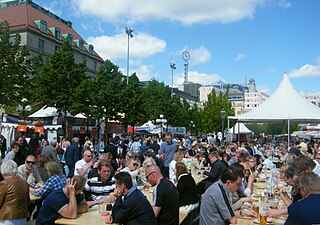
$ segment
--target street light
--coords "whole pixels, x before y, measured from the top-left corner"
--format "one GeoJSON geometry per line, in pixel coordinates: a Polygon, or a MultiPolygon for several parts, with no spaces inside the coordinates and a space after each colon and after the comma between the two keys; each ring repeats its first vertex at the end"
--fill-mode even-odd
{"type": "Polygon", "coordinates": [[[176,68],[176,64],[174,63],[170,63],[170,65],[172,72],[172,91],[171,95],[173,96],[173,72],[176,68]]]}
{"type": "Polygon", "coordinates": [[[190,121],[190,132],[192,136],[192,131],[194,130],[195,126],[194,122],[192,121],[190,121]]]}
{"type": "Polygon", "coordinates": [[[127,52],[127,86],[129,82],[129,42],[130,38],[134,37],[133,36],[132,32],[134,31],[129,27],[127,27],[126,26],[125,31],[128,37],[127,52]]]}
{"type": "Polygon", "coordinates": [[[160,114],[159,118],[160,116],[160,119],[156,119],[156,123],[160,124],[161,126],[161,139],[163,135],[163,124],[166,124],[167,122],[167,120],[162,117],[164,117],[163,114],[160,114]]]}
{"type": "Polygon", "coordinates": [[[222,136],[221,145],[219,146],[223,147],[224,145],[224,121],[226,116],[226,112],[224,108],[222,108],[222,110],[220,112],[222,123],[222,136]]]}

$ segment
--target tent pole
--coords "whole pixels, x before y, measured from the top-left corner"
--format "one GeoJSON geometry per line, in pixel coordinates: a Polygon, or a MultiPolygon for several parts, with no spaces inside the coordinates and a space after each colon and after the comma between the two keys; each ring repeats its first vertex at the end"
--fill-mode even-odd
{"type": "Polygon", "coordinates": [[[288,141],[288,149],[289,151],[290,137],[290,119],[288,119],[288,139],[287,137],[288,141]]]}
{"type": "Polygon", "coordinates": [[[238,142],[241,143],[240,136],[240,124],[238,120],[238,142]]]}
{"type": "Polygon", "coordinates": [[[236,122],[233,126],[233,130],[232,139],[234,141],[236,141],[235,138],[236,140],[235,135],[235,124],[237,123],[237,119],[236,122]]]}

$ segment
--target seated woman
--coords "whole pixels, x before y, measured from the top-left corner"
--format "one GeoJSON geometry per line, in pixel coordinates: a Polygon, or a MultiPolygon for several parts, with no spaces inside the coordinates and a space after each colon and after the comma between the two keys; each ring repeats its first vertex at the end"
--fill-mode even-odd
{"type": "Polygon", "coordinates": [[[197,174],[198,171],[202,169],[203,165],[203,157],[202,153],[197,153],[194,157],[190,165],[191,173],[192,174],[197,174]]]}
{"type": "Polygon", "coordinates": [[[169,166],[169,179],[172,183],[176,183],[177,179],[177,178],[174,171],[176,163],[178,162],[182,162],[184,155],[183,153],[179,151],[174,154],[173,159],[170,163],[169,166]]]}
{"type": "Polygon", "coordinates": [[[56,190],[65,186],[66,182],[66,176],[64,175],[60,166],[57,162],[53,161],[48,161],[44,166],[49,176],[49,178],[44,185],[40,190],[36,190],[32,188],[30,188],[30,192],[34,194],[34,195],[38,197],[41,196],[43,199],[47,197],[52,191],[56,190]]]}
{"type": "Polygon", "coordinates": [[[0,182],[0,224],[16,224],[14,225],[26,224],[26,220],[28,215],[28,205],[30,200],[29,195],[29,190],[27,182],[18,176],[16,175],[17,171],[17,164],[12,160],[5,160],[1,165],[1,172],[4,178],[4,180],[0,182]]]}
{"type": "Polygon", "coordinates": [[[179,202],[180,207],[180,211],[189,211],[194,209],[198,207],[199,205],[199,195],[198,195],[195,182],[191,174],[188,174],[188,170],[186,166],[183,162],[178,162],[176,163],[175,172],[178,182],[177,187],[177,189],[179,193],[180,204],[179,202]]]}

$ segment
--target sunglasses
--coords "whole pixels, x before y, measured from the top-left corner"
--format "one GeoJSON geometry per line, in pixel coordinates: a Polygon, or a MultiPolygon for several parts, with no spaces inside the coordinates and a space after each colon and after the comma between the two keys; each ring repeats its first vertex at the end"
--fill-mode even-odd
{"type": "Polygon", "coordinates": [[[149,173],[146,177],[146,179],[148,179],[150,175],[154,173],[155,172],[153,172],[149,173]]]}
{"type": "Polygon", "coordinates": [[[133,163],[133,166],[138,166],[138,164],[137,163],[133,163]]]}
{"type": "Polygon", "coordinates": [[[32,165],[36,163],[37,162],[31,161],[26,161],[27,164],[32,164],[32,165]]]}

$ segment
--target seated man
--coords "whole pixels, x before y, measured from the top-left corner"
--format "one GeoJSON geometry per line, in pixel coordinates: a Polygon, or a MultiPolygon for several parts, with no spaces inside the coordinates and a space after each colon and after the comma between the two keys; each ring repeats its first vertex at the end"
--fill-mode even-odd
{"type": "Polygon", "coordinates": [[[320,220],[319,208],[320,206],[320,177],[313,172],[306,172],[299,178],[300,194],[302,195],[303,199],[297,202],[295,202],[288,207],[288,217],[284,225],[308,225],[319,224],[320,220]]]}
{"type": "Polygon", "coordinates": [[[149,202],[142,192],[133,186],[131,177],[129,173],[125,172],[120,172],[115,175],[116,183],[116,191],[118,196],[114,205],[112,209],[112,215],[106,219],[106,223],[111,224],[111,223],[130,224],[137,224],[152,225],[157,224],[156,218],[152,208],[149,202]]]}
{"type": "Polygon", "coordinates": [[[238,186],[241,182],[241,176],[238,171],[231,168],[227,168],[223,170],[221,175],[221,179],[216,182],[209,187],[206,191],[202,199],[200,213],[200,225],[213,225],[211,224],[219,225],[230,224],[228,223],[236,224],[237,222],[236,217],[243,215],[251,217],[255,217],[257,216],[255,212],[251,210],[245,211],[239,210],[233,211],[231,204],[230,193],[235,192],[238,188],[238,186]]]}
{"type": "Polygon", "coordinates": [[[26,157],[25,164],[19,166],[17,171],[17,175],[21,177],[22,179],[26,180],[28,184],[32,187],[33,187],[38,183],[42,184],[43,182],[41,177],[35,165],[36,163],[36,159],[33,155],[29,155],[26,157]]]}
{"type": "Polygon", "coordinates": [[[164,178],[161,172],[159,167],[154,165],[146,168],[146,172],[145,173],[147,181],[153,186],[156,186],[154,193],[153,211],[157,219],[158,225],[179,225],[179,199],[178,192],[176,188],[172,182],[164,178]]]}
{"type": "Polygon", "coordinates": [[[66,184],[64,187],[52,192],[48,196],[43,202],[38,217],[36,221],[36,225],[53,225],[57,219],[61,216],[66,218],[75,219],[78,213],[82,213],[87,212],[88,208],[92,206],[88,204],[85,200],[82,195],[80,195],[86,183],[86,179],[81,176],[76,176],[72,179],[67,179],[66,184]]]}
{"type": "MultiPolygon", "coordinates": [[[[115,188],[115,183],[111,175],[112,167],[108,160],[104,159],[98,163],[98,176],[94,177],[89,180],[88,181],[85,186],[84,191],[87,200],[92,200],[94,201],[99,200],[113,192],[115,188]]],[[[110,199],[111,203],[115,199],[110,199]]]]}

